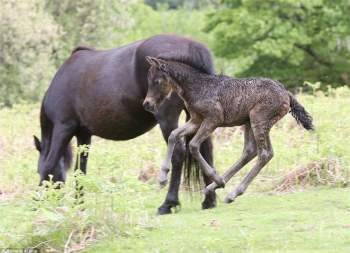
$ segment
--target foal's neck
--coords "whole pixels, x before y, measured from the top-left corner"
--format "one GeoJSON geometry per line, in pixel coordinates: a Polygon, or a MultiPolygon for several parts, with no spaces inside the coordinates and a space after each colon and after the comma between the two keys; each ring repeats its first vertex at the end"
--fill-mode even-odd
{"type": "Polygon", "coordinates": [[[174,86],[175,91],[184,99],[187,100],[191,100],[193,99],[191,95],[193,91],[198,92],[201,86],[199,79],[200,79],[203,74],[194,68],[186,64],[174,62],[172,62],[168,64],[169,70],[169,75],[173,78],[176,83],[174,86]]]}

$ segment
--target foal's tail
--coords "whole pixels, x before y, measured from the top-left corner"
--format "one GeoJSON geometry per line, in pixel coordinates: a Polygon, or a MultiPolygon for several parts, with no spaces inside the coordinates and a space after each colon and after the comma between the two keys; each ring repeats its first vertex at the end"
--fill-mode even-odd
{"type": "Polygon", "coordinates": [[[300,124],[307,130],[314,130],[314,127],[312,121],[313,121],[312,117],[305,109],[296,99],[289,91],[290,102],[290,106],[291,108],[290,112],[295,119],[300,124]]]}

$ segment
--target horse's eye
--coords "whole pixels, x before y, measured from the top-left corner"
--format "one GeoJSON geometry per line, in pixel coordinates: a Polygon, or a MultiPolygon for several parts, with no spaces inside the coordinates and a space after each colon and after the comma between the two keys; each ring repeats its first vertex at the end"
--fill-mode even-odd
{"type": "Polygon", "coordinates": [[[161,85],[161,81],[162,80],[158,79],[154,82],[158,85],[161,85]]]}

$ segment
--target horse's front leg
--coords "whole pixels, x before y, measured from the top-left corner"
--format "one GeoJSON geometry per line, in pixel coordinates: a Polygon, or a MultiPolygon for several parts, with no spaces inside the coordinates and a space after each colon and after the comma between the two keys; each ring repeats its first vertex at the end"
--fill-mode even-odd
{"type": "Polygon", "coordinates": [[[172,131],[168,139],[168,147],[166,157],[161,167],[158,180],[161,186],[165,186],[167,182],[167,175],[169,171],[171,166],[171,162],[173,154],[176,144],[180,141],[182,137],[192,134],[198,129],[198,125],[194,124],[192,120],[190,120],[183,126],[176,129],[172,131]]]}

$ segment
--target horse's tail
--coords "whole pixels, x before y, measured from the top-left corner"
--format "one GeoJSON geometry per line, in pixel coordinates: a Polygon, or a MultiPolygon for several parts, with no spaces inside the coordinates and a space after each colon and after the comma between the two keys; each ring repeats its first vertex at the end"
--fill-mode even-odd
{"type": "Polygon", "coordinates": [[[291,108],[290,112],[295,119],[300,124],[307,130],[314,130],[314,127],[312,121],[313,121],[312,117],[305,109],[296,99],[289,91],[290,102],[290,106],[291,108]]]}
{"type": "MultiPolygon", "coordinates": [[[[46,157],[48,155],[50,148],[53,129],[53,124],[45,112],[44,103],[45,97],[43,100],[40,113],[41,134],[41,144],[43,155],[46,157]]],[[[64,166],[65,170],[67,170],[71,167],[73,155],[72,153],[72,149],[70,143],[69,143],[65,149],[63,154],[64,162],[64,166]]]]}

